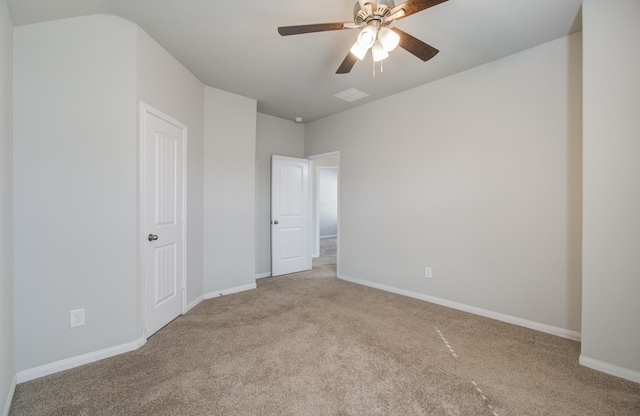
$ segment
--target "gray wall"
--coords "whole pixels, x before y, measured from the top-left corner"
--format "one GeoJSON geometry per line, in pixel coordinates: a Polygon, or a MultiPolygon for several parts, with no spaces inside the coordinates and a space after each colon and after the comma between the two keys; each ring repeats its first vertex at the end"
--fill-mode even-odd
{"type": "Polygon", "coordinates": [[[137,26],[115,16],[97,15],[17,27],[14,33],[15,98],[14,102],[15,226],[16,326],[16,363],[18,372],[60,360],[134,341],[138,335],[138,314],[137,205],[137,146],[136,58],[137,26]],[[69,330],[69,310],[86,308],[86,326],[69,330]]]}
{"type": "Polygon", "coordinates": [[[586,365],[640,382],[640,243],[640,78],[640,25],[640,3],[636,0],[586,0],[583,5],[584,33],[584,152],[583,299],[582,350],[581,363],[586,365]]]}
{"type": "Polygon", "coordinates": [[[251,99],[205,86],[205,111],[204,178],[204,277],[203,288],[205,298],[214,296],[226,290],[244,290],[255,286],[255,162],[257,101],[251,99]]]}
{"type": "Polygon", "coordinates": [[[304,124],[297,124],[291,121],[259,113],[258,112],[257,123],[256,156],[255,160],[256,172],[256,203],[255,210],[256,224],[255,235],[256,257],[256,276],[261,277],[269,276],[271,272],[271,233],[270,219],[271,155],[277,155],[304,158],[304,124]]]}
{"type": "Polygon", "coordinates": [[[0,306],[0,414],[5,414],[8,409],[15,381],[14,348],[14,300],[13,255],[13,200],[12,191],[13,187],[12,136],[12,43],[13,27],[5,0],[0,0],[0,306]]]}
{"type": "Polygon", "coordinates": [[[305,153],[314,154],[340,150],[341,225],[340,276],[466,305],[535,323],[569,337],[579,337],[581,308],[581,34],[578,33],[406,92],[307,124],[305,153]],[[358,121],[381,114],[393,123],[362,124],[358,121]],[[425,266],[433,267],[433,279],[424,278],[425,266]]]}

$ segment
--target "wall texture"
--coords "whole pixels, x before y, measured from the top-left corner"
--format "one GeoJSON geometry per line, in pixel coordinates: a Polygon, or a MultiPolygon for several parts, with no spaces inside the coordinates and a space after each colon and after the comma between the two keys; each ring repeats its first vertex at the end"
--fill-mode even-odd
{"type": "Polygon", "coordinates": [[[583,6],[584,34],[584,150],[583,297],[582,350],[581,363],[597,369],[640,382],[640,280],[640,128],[640,80],[637,76],[640,72],[640,2],[633,0],[585,0],[583,6]]]}
{"type": "Polygon", "coordinates": [[[257,119],[256,158],[255,162],[256,170],[256,205],[255,209],[256,223],[255,237],[256,253],[256,276],[261,277],[271,276],[271,229],[270,220],[271,204],[270,200],[271,186],[271,155],[277,155],[304,158],[304,124],[297,124],[291,121],[263,114],[258,112],[257,119]]]}
{"type": "Polygon", "coordinates": [[[139,100],[161,111],[186,125],[188,130],[187,214],[188,218],[187,229],[187,303],[192,304],[201,298],[203,289],[203,216],[204,128],[204,85],[144,31],[138,27],[137,91],[139,100]]]}
{"type": "Polygon", "coordinates": [[[0,0],[0,306],[0,414],[6,414],[8,409],[15,385],[14,343],[15,339],[14,330],[14,287],[13,264],[13,165],[12,158],[13,154],[12,145],[12,74],[13,26],[5,0],[0,0]]]}
{"type": "Polygon", "coordinates": [[[15,98],[14,103],[15,225],[16,325],[16,363],[18,372],[60,360],[134,341],[137,336],[137,321],[130,318],[138,314],[137,245],[137,180],[136,25],[106,14],[17,27],[14,33],[15,98]],[[69,310],[86,308],[86,326],[69,330],[69,310]]]}
{"type": "Polygon", "coordinates": [[[579,337],[581,308],[581,34],[579,33],[420,87],[306,125],[306,154],[316,154],[340,150],[341,224],[340,277],[395,288],[536,323],[571,338],[579,337]],[[362,124],[358,121],[382,115],[393,123],[362,124]],[[425,266],[433,267],[433,279],[425,279],[425,266]]]}
{"type": "Polygon", "coordinates": [[[204,235],[203,239],[204,273],[203,289],[205,298],[233,291],[255,288],[255,163],[257,102],[251,99],[205,86],[204,145],[204,235]]]}

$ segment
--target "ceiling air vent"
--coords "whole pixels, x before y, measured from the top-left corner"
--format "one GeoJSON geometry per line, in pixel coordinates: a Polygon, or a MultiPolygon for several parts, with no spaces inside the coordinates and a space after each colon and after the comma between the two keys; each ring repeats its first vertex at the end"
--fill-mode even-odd
{"type": "Polygon", "coordinates": [[[335,97],[348,102],[353,102],[358,100],[369,96],[369,95],[363,92],[353,88],[352,88],[350,89],[349,89],[334,95],[335,97]]]}

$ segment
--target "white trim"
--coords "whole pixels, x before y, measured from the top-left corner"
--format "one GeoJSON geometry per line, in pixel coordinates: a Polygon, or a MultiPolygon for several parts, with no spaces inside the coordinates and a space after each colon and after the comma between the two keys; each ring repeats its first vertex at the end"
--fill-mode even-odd
{"type": "Polygon", "coordinates": [[[204,295],[204,299],[210,299],[222,296],[224,296],[250,290],[256,289],[257,287],[256,282],[251,284],[245,285],[208,293],[204,295]]]}
{"type": "Polygon", "coordinates": [[[306,159],[312,160],[329,158],[339,156],[340,151],[334,151],[330,152],[319,154],[308,156],[307,155],[306,159]]]}
{"type": "Polygon", "coordinates": [[[264,273],[256,274],[256,279],[259,279],[271,277],[271,272],[268,272],[264,273]]]}
{"type": "Polygon", "coordinates": [[[204,298],[203,296],[200,296],[187,305],[187,312],[189,311],[199,304],[204,298]]]}
{"type": "Polygon", "coordinates": [[[4,416],[8,416],[9,412],[12,402],[17,382],[17,378],[16,375],[14,375],[11,382],[7,397],[5,402],[4,409],[2,415],[4,416]]]}
{"type": "Polygon", "coordinates": [[[338,278],[358,284],[405,296],[425,301],[447,307],[508,323],[524,327],[557,336],[576,341],[581,341],[581,333],[540,323],[517,317],[464,304],[419,293],[361,279],[343,275],[338,272],[338,278]]]}
{"type": "Polygon", "coordinates": [[[636,383],[640,383],[640,372],[632,370],[598,360],[591,358],[585,356],[581,354],[579,358],[579,363],[584,366],[605,373],[631,381],[636,383]]]}
{"type": "Polygon", "coordinates": [[[320,236],[319,239],[336,238],[337,238],[337,234],[333,234],[335,235],[330,235],[320,236]]]}
{"type": "Polygon", "coordinates": [[[173,125],[182,131],[182,163],[183,188],[182,193],[182,258],[182,314],[186,313],[189,309],[187,305],[187,202],[187,187],[188,159],[187,155],[188,143],[188,126],[145,103],[140,100],[139,129],[140,127],[139,146],[140,155],[138,160],[139,168],[139,199],[138,228],[139,242],[138,255],[139,291],[140,295],[139,299],[140,317],[141,321],[139,326],[142,338],[146,340],[147,336],[146,332],[145,283],[145,257],[146,243],[145,239],[146,211],[145,191],[146,183],[145,167],[146,137],[146,114],[153,115],[173,125]]]}
{"type": "Polygon", "coordinates": [[[52,374],[94,362],[117,355],[135,350],[144,345],[146,341],[142,338],[138,338],[137,340],[132,342],[73,357],[18,372],[17,375],[17,383],[22,383],[52,374]]]}
{"type": "MultiPolygon", "coordinates": [[[[313,230],[313,233],[310,233],[310,246],[312,249],[312,258],[316,258],[320,257],[320,252],[319,237],[320,229],[319,222],[320,224],[319,205],[319,167],[315,167],[317,168],[312,170],[313,176],[311,181],[312,185],[312,188],[310,193],[310,205],[313,205],[313,210],[310,210],[311,215],[310,222],[310,230],[313,230]],[[315,204],[311,203],[313,200],[315,204]]],[[[313,161],[310,166],[314,166],[313,161]]]]}

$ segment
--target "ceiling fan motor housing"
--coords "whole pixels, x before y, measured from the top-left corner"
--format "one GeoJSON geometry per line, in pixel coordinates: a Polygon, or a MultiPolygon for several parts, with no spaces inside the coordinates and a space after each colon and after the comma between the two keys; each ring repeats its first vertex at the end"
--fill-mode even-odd
{"type": "MultiPolygon", "coordinates": [[[[377,0],[377,8],[370,13],[368,8],[363,9],[359,1],[355,3],[354,10],[354,23],[359,25],[362,24],[367,24],[373,20],[382,23],[384,22],[385,18],[389,16],[392,9],[395,7],[394,0],[377,0]]],[[[371,5],[368,1],[364,3],[371,5]]]]}

